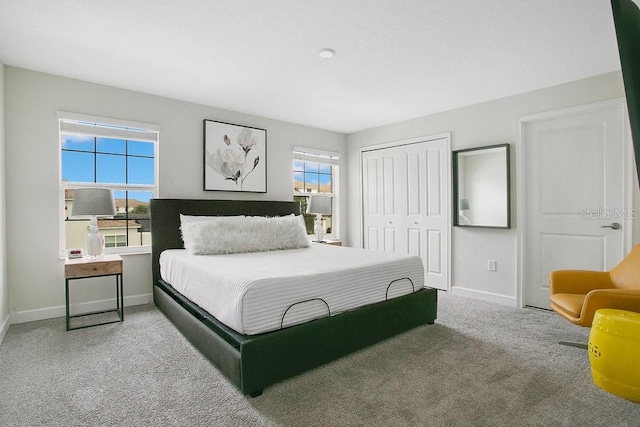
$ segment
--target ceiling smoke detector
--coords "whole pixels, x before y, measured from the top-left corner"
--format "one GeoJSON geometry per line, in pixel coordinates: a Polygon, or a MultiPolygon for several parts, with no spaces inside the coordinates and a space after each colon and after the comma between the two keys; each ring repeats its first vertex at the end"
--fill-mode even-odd
{"type": "Polygon", "coordinates": [[[336,52],[335,51],[335,50],[328,48],[327,48],[319,51],[319,56],[322,58],[330,58],[334,56],[336,52]]]}

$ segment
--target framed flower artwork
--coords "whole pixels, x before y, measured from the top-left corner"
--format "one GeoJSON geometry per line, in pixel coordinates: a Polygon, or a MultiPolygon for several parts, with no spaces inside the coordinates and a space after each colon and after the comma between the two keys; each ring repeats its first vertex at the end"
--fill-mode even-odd
{"type": "Polygon", "coordinates": [[[228,191],[266,193],[267,189],[266,150],[267,131],[262,129],[204,119],[204,191],[228,191]]]}

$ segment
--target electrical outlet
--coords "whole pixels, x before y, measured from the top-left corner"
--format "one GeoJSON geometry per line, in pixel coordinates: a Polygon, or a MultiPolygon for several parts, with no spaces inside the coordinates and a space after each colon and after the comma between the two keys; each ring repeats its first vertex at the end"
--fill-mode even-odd
{"type": "Polygon", "coordinates": [[[489,259],[488,262],[488,271],[496,271],[497,267],[496,264],[496,260],[489,259]]]}

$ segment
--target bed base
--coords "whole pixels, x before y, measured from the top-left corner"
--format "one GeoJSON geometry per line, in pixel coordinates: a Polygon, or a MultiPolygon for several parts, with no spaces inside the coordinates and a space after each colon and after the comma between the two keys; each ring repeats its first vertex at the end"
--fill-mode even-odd
{"type": "Polygon", "coordinates": [[[154,288],[154,301],[159,308],[197,349],[204,355],[234,384],[244,393],[254,397],[260,395],[265,387],[314,368],[423,324],[433,324],[436,318],[437,294],[436,289],[424,288],[417,292],[336,315],[276,331],[253,336],[240,335],[222,325],[200,308],[182,297],[164,282],[160,281],[154,288]]]}
{"type": "Polygon", "coordinates": [[[245,394],[256,396],[266,387],[423,324],[431,324],[436,320],[437,294],[436,289],[424,288],[414,293],[329,317],[267,333],[252,336],[242,335],[222,324],[205,311],[182,296],[160,278],[159,265],[160,254],[163,250],[181,248],[183,244],[180,234],[180,214],[195,215],[247,215],[276,216],[300,213],[300,203],[288,201],[202,200],[191,199],[151,199],[153,296],[155,303],[193,345],[199,350],[234,384],[245,394]]]}

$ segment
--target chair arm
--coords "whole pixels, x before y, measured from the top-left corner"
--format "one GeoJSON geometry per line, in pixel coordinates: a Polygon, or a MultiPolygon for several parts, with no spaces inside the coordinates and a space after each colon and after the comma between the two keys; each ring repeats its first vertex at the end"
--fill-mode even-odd
{"type": "Polygon", "coordinates": [[[613,288],[609,272],[582,270],[557,270],[551,272],[549,278],[550,294],[562,293],[585,294],[595,289],[606,289],[613,288]]]}
{"type": "Polygon", "coordinates": [[[591,325],[596,311],[603,308],[625,310],[635,312],[640,312],[640,290],[632,289],[600,289],[589,292],[586,296],[580,317],[582,322],[586,324],[591,325]]]}

